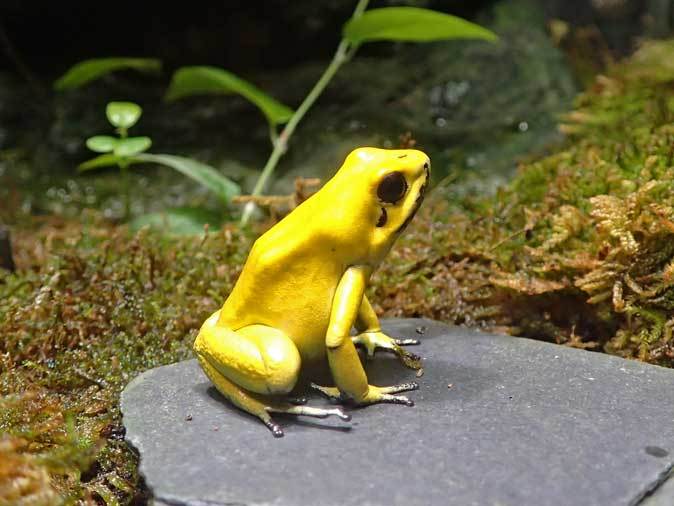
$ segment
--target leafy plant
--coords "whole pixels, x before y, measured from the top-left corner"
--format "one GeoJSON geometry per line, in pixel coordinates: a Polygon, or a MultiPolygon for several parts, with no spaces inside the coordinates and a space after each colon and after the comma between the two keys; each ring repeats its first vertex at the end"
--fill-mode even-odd
{"type": "MultiPolygon", "coordinates": [[[[117,165],[121,171],[125,205],[125,215],[128,219],[130,212],[130,191],[128,169],[131,164],[146,163],[154,163],[170,167],[209,189],[218,197],[225,207],[231,202],[232,198],[240,193],[240,187],[213,167],[189,158],[167,154],[157,154],[145,153],[152,145],[151,139],[145,136],[137,137],[129,137],[128,130],[138,122],[142,113],[141,106],[131,102],[110,102],[106,108],[106,115],[112,126],[116,127],[118,137],[99,135],[88,138],[86,142],[87,147],[100,155],[79,165],[80,172],[117,165]]],[[[149,224],[168,223],[168,229],[174,222],[179,224],[175,229],[183,233],[200,230],[203,223],[214,222],[213,217],[204,210],[189,210],[185,208],[171,210],[163,217],[158,215],[153,217],[147,216],[136,224],[149,224]],[[190,221],[195,225],[191,229],[186,223],[190,221]]]]}
{"type": "MultiPolygon", "coordinates": [[[[251,83],[224,69],[208,66],[191,66],[180,68],[173,75],[164,99],[171,101],[190,96],[208,94],[239,94],[255,105],[267,119],[272,150],[252,191],[252,197],[259,196],[264,190],[280,159],[287,150],[289,141],[298,125],[330,82],[340,67],[351,59],[362,44],[375,41],[426,42],[453,39],[478,39],[493,41],[498,37],[489,30],[457,17],[432,10],[410,7],[391,7],[366,10],[369,0],[359,0],[351,17],[343,27],[341,40],[329,65],[295,111],[268,95],[251,83]],[[276,129],[283,125],[280,135],[276,129]]],[[[126,214],[129,215],[128,179],[127,167],[133,163],[150,162],[166,165],[193,179],[211,190],[226,204],[240,191],[238,186],[211,167],[196,161],[172,155],[156,155],[145,153],[152,143],[148,137],[127,137],[127,131],[140,117],[141,109],[134,104],[124,103],[125,107],[119,109],[114,117],[109,113],[108,118],[118,131],[119,137],[101,136],[92,137],[87,142],[88,147],[102,155],[80,165],[80,170],[88,170],[111,165],[119,165],[124,180],[126,199],[126,214]]],[[[126,58],[107,58],[86,61],[76,65],[55,83],[56,90],[77,87],[116,70],[130,68],[145,72],[159,70],[159,60],[126,58]]],[[[247,222],[254,207],[253,200],[246,204],[241,220],[243,225],[247,222]]],[[[184,218],[184,212],[177,218],[180,223],[184,218]]]]}
{"type": "Polygon", "coordinates": [[[263,113],[271,125],[283,124],[289,120],[294,111],[269,96],[250,83],[225,70],[216,67],[202,66],[194,66],[180,68],[173,76],[169,89],[166,94],[166,100],[175,100],[185,96],[213,93],[226,94],[236,93],[243,96],[258,107],[263,113]]]}
{"type": "Polygon", "coordinates": [[[94,136],[87,139],[86,144],[89,149],[102,155],[80,165],[79,170],[84,171],[111,165],[117,165],[121,172],[125,206],[125,216],[128,217],[130,213],[130,204],[128,166],[134,161],[132,157],[148,149],[152,143],[150,137],[128,137],[128,129],[137,123],[142,113],[141,107],[134,103],[128,102],[110,102],[106,108],[106,115],[109,121],[116,129],[118,137],[103,135],[94,136]]]}
{"type": "MultiPolygon", "coordinates": [[[[369,0],[359,0],[351,17],[343,27],[342,39],[331,62],[297,109],[293,111],[262,92],[252,84],[223,69],[212,67],[183,67],[174,74],[165,99],[172,100],[188,96],[209,93],[238,93],[254,103],[265,115],[269,123],[270,138],[273,148],[252,192],[253,197],[261,194],[283,154],[287,151],[288,143],[299,123],[327,86],[341,66],[352,58],[362,43],[374,41],[397,41],[426,42],[453,39],[478,39],[493,41],[498,37],[489,30],[457,17],[426,9],[407,7],[391,7],[366,10],[369,0]],[[280,125],[286,125],[279,135],[275,129],[280,125]]],[[[250,201],[244,209],[242,224],[247,223],[254,205],[250,201]]]]}
{"type": "Polygon", "coordinates": [[[399,41],[426,42],[447,39],[481,39],[493,41],[497,38],[495,34],[489,30],[460,18],[450,15],[426,9],[410,7],[390,7],[369,10],[358,17],[353,17],[343,26],[343,38],[356,45],[372,41],[399,41]]]}
{"type": "Polygon", "coordinates": [[[72,67],[54,83],[54,88],[58,91],[77,88],[111,73],[115,71],[129,69],[135,70],[144,73],[158,73],[161,69],[161,63],[158,59],[144,58],[128,58],[117,57],[113,58],[103,58],[86,60],[78,63],[72,67]]]}

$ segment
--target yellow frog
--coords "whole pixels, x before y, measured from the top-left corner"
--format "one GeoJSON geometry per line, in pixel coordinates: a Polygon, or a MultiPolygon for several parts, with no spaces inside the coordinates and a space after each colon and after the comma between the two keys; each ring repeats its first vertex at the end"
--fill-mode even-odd
{"type": "Polygon", "coordinates": [[[302,367],[327,361],[336,387],[311,386],[330,398],[350,401],[359,405],[384,402],[414,405],[407,397],[393,394],[418,388],[415,383],[384,387],[369,384],[354,344],[362,345],[371,357],[378,348],[396,352],[409,367],[418,368],[418,358],[403,350],[400,345],[419,344],[417,340],[395,340],[382,333],[377,316],[364,293],[371,275],[419,208],[429,179],[431,161],[422,151],[360,148],[350,153],[337,173],[317,192],[259,238],[254,244],[237,283],[221,309],[208,318],[201,328],[194,345],[200,365],[219,391],[236,406],[260,418],[276,437],[284,436],[282,430],[273,420],[270,413],[285,413],[322,417],[333,415],[348,421],[351,417],[338,408],[314,408],[296,404],[283,398],[295,388],[302,367]],[[361,333],[350,337],[353,325],[361,333]]]}

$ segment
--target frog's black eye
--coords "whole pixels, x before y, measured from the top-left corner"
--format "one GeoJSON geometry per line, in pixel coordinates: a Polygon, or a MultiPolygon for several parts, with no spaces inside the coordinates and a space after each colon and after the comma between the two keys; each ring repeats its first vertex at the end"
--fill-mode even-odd
{"type": "Polygon", "coordinates": [[[377,189],[377,195],[380,200],[385,203],[395,203],[403,197],[407,189],[407,183],[402,173],[398,172],[391,172],[382,179],[377,189]]]}

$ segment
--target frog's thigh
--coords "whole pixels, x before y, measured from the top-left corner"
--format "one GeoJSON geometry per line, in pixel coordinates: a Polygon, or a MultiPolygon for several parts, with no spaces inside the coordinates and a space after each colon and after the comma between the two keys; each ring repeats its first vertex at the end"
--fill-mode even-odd
{"type": "Polygon", "coordinates": [[[298,379],[300,368],[300,355],[293,341],[280,330],[262,325],[250,325],[234,331],[222,326],[216,325],[210,318],[202,328],[195,342],[195,350],[200,357],[208,362],[212,368],[227,379],[248,391],[260,394],[285,394],[293,389],[298,379]]]}

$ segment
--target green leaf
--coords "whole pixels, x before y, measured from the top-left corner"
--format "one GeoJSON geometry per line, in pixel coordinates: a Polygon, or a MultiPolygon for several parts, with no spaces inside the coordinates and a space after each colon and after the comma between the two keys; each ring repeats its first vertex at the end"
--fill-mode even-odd
{"type": "Polygon", "coordinates": [[[235,183],[225,176],[219,173],[215,168],[192,159],[173,155],[144,153],[129,158],[134,161],[155,163],[168,166],[191,178],[215,193],[225,204],[229,203],[233,197],[240,194],[240,187],[235,183]]]}
{"type": "Polygon", "coordinates": [[[127,129],[136,124],[142,113],[142,108],[137,104],[130,102],[111,102],[107,104],[106,111],[106,115],[110,123],[114,126],[120,128],[127,129]]]}
{"type": "Polygon", "coordinates": [[[207,223],[211,229],[219,229],[222,224],[222,220],[219,214],[208,209],[200,208],[182,207],[184,208],[173,208],[165,211],[143,215],[133,220],[130,224],[131,229],[134,231],[146,226],[159,230],[168,234],[179,235],[199,235],[204,233],[204,227],[207,223]]]}
{"type": "Polygon", "coordinates": [[[161,69],[161,63],[159,59],[143,58],[101,58],[82,61],[72,67],[54,83],[54,88],[59,91],[69,89],[76,88],[110,73],[118,70],[131,69],[146,73],[158,73],[161,69]]]}
{"type": "Polygon", "coordinates": [[[129,138],[119,139],[113,153],[120,157],[128,157],[139,154],[147,150],[152,144],[150,137],[131,137],[129,138]]]}
{"type": "Polygon", "coordinates": [[[107,153],[94,158],[82,163],[78,167],[78,171],[82,172],[86,171],[100,168],[119,164],[122,158],[111,153],[107,153]]]}
{"type": "Polygon", "coordinates": [[[465,20],[448,14],[426,9],[411,7],[388,7],[365,11],[360,17],[351,19],[343,27],[343,37],[352,43],[357,45],[365,42],[386,40],[393,41],[404,41],[425,42],[449,39],[480,39],[492,41],[498,39],[494,33],[487,29],[465,20]]]}
{"type": "Polygon", "coordinates": [[[118,139],[114,137],[108,136],[94,136],[86,140],[86,146],[92,151],[100,153],[105,153],[112,152],[118,144],[118,139]]]}
{"type": "Polygon", "coordinates": [[[77,167],[79,172],[82,172],[105,167],[117,165],[121,163],[125,163],[128,165],[135,163],[139,163],[139,161],[134,158],[129,158],[116,155],[112,153],[106,153],[82,163],[77,167]]]}
{"type": "Polygon", "coordinates": [[[192,66],[178,69],[173,76],[165,98],[170,101],[189,96],[200,94],[227,94],[236,93],[243,96],[258,107],[272,124],[282,124],[288,121],[293,114],[292,109],[277,101],[250,83],[225,70],[216,67],[202,66],[192,66]]]}

